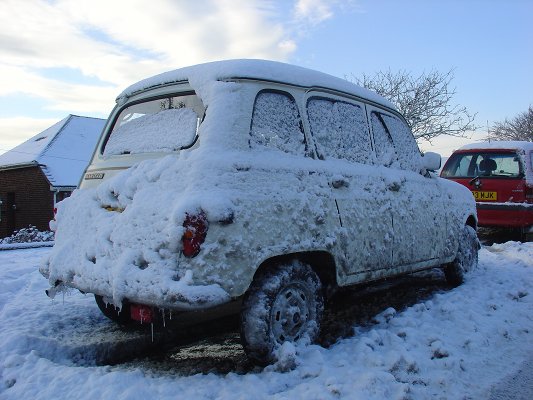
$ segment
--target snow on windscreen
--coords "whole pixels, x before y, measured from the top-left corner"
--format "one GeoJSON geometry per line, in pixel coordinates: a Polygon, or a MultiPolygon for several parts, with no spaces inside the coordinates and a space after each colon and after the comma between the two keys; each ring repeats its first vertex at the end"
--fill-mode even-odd
{"type": "Polygon", "coordinates": [[[303,155],[305,151],[305,139],[301,127],[301,119],[296,105],[294,99],[284,94],[273,92],[263,92],[258,95],[255,102],[252,120],[250,147],[254,148],[261,147],[268,147],[278,149],[284,152],[297,155],[303,155]]]}
{"type": "Polygon", "coordinates": [[[320,98],[313,98],[308,103],[308,112],[311,129],[319,151],[324,157],[332,157],[338,159],[346,159],[355,162],[370,163],[372,152],[370,144],[369,132],[365,114],[359,106],[343,102],[320,98]]]}
{"type": "Polygon", "coordinates": [[[184,108],[174,108],[162,110],[156,113],[143,115],[136,117],[135,115],[128,121],[124,122],[119,126],[113,130],[104,150],[103,156],[152,152],[166,152],[175,151],[192,144],[196,135],[198,116],[192,109],[183,107],[184,108]]]}

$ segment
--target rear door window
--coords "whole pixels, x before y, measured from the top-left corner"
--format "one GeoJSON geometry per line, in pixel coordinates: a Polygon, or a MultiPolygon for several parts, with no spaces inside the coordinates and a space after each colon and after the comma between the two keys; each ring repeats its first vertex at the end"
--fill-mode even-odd
{"type": "Polygon", "coordinates": [[[371,162],[372,151],[369,134],[369,129],[364,108],[358,105],[333,99],[314,97],[307,102],[307,110],[311,131],[319,153],[324,158],[335,158],[348,160],[354,162],[367,163],[371,162]]]}
{"type": "Polygon", "coordinates": [[[289,93],[273,91],[263,91],[258,94],[255,101],[252,118],[249,143],[251,148],[268,148],[280,150],[287,153],[298,155],[305,155],[306,143],[299,111],[294,99],[289,93]]]}

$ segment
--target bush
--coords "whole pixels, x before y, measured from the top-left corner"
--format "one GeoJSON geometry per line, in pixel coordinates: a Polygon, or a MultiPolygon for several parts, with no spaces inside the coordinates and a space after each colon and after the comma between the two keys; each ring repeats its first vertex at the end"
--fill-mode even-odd
{"type": "Polygon", "coordinates": [[[25,228],[15,231],[13,235],[0,240],[0,244],[26,243],[39,242],[46,242],[54,240],[54,233],[50,231],[46,231],[42,232],[38,230],[35,226],[29,225],[28,228],[25,228]]]}

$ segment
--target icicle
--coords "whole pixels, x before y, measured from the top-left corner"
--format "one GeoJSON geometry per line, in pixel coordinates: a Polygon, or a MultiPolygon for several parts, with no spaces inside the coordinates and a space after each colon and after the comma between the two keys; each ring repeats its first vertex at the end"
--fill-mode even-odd
{"type": "Polygon", "coordinates": [[[152,322],[151,324],[151,338],[153,344],[154,342],[154,326],[152,322]]]}

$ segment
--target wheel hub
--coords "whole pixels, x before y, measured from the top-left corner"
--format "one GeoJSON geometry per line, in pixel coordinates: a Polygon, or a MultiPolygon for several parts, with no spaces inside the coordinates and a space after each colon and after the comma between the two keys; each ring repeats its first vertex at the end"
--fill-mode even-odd
{"type": "Polygon", "coordinates": [[[302,288],[296,285],[292,285],[282,290],[277,296],[273,304],[271,317],[272,327],[272,332],[276,341],[280,343],[287,341],[297,341],[301,336],[305,328],[306,323],[309,319],[310,308],[309,303],[310,299],[308,293],[302,288]]]}

